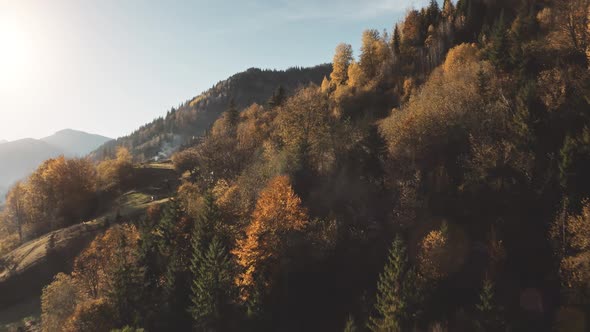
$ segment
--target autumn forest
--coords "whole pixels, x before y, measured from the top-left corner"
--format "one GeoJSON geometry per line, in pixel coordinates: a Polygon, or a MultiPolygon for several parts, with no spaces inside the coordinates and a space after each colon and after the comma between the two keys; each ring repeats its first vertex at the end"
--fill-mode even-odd
{"type": "Polygon", "coordinates": [[[46,161],[31,175],[11,188],[0,216],[0,305],[7,306],[20,296],[19,284],[37,276],[41,307],[39,320],[29,327],[44,331],[581,331],[590,331],[590,172],[590,88],[590,0],[434,0],[424,8],[411,10],[388,31],[365,30],[359,55],[347,44],[336,45],[332,64],[309,68],[294,68],[285,72],[250,70],[167,113],[128,136],[104,145],[86,158],[55,158],[46,161]],[[30,274],[18,259],[20,250],[42,240],[44,265],[30,274]]]}

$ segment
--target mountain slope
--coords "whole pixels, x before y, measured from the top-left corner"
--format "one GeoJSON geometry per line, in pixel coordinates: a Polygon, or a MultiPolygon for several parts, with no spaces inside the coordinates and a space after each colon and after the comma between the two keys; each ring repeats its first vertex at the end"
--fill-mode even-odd
{"type": "Polygon", "coordinates": [[[157,119],[143,126],[129,135],[106,143],[91,154],[96,160],[109,156],[113,157],[117,146],[126,146],[138,160],[147,160],[159,157],[167,157],[180,146],[189,142],[194,138],[203,135],[215,120],[228,108],[230,101],[234,101],[236,107],[240,110],[254,103],[265,104],[276,90],[281,86],[288,96],[301,87],[311,83],[320,84],[323,78],[331,73],[331,65],[325,64],[309,68],[292,68],[284,71],[270,70],[261,70],[253,67],[244,72],[236,74],[226,80],[220,82],[210,89],[198,96],[167,112],[166,116],[157,119]]]}
{"type": "Polygon", "coordinates": [[[80,157],[87,154],[111,139],[103,136],[70,129],[66,129],[57,132],[50,136],[40,139],[43,141],[63,151],[68,156],[76,156],[80,157]]]}

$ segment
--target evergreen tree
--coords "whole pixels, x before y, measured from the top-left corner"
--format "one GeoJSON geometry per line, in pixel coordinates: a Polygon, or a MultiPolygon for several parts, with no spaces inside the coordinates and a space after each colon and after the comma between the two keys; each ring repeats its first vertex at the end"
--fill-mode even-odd
{"type": "Polygon", "coordinates": [[[143,286],[142,285],[143,275],[141,269],[136,265],[129,261],[127,256],[126,249],[128,239],[125,234],[121,233],[121,237],[117,244],[118,257],[115,263],[116,267],[113,274],[112,281],[107,294],[107,297],[112,304],[118,321],[117,322],[119,326],[128,325],[133,325],[139,323],[141,319],[142,306],[141,302],[143,286]]]}
{"type": "Polygon", "coordinates": [[[394,28],[394,30],[392,40],[392,46],[395,57],[400,55],[400,48],[401,38],[398,24],[396,24],[394,28]]]}
{"type": "Polygon", "coordinates": [[[479,302],[476,306],[478,317],[475,325],[476,325],[478,331],[503,331],[504,325],[500,315],[502,311],[496,306],[494,296],[494,286],[492,281],[486,278],[483,283],[483,286],[479,298],[479,302]]]}
{"type": "Polygon", "coordinates": [[[227,252],[219,239],[220,238],[214,237],[205,253],[201,255],[200,264],[196,270],[191,287],[192,295],[191,300],[192,304],[191,309],[191,313],[198,330],[209,331],[223,331],[224,321],[229,318],[229,306],[232,298],[233,280],[231,270],[231,261],[227,252]]]}
{"type": "Polygon", "coordinates": [[[351,315],[350,315],[347,320],[344,328],[344,332],[357,332],[358,330],[358,328],[355,321],[353,316],[351,315]]]}
{"type": "Polygon", "coordinates": [[[191,243],[191,247],[192,253],[190,269],[192,274],[191,291],[191,300],[192,304],[189,310],[196,324],[200,324],[203,319],[201,297],[203,296],[195,285],[206,281],[200,280],[203,270],[207,264],[208,255],[214,236],[215,223],[219,222],[220,217],[218,209],[216,205],[215,200],[211,192],[207,192],[203,199],[203,204],[201,212],[195,221],[192,234],[191,243]]]}
{"type": "Polygon", "coordinates": [[[440,15],[441,14],[439,5],[437,0],[431,0],[426,12],[426,26],[432,25],[436,26],[438,22],[440,15]]]}
{"type": "Polygon", "coordinates": [[[378,314],[370,318],[369,328],[374,331],[401,331],[408,316],[408,303],[405,292],[406,286],[405,284],[413,281],[406,278],[408,268],[408,264],[406,250],[401,237],[397,236],[389,252],[388,261],[383,272],[380,274],[377,287],[378,291],[375,309],[378,314]]]}
{"type": "Polygon", "coordinates": [[[479,71],[478,69],[477,75],[478,91],[480,95],[484,97],[484,99],[486,99],[488,94],[489,84],[489,80],[487,75],[483,68],[483,67],[480,66],[479,71]]]}
{"type": "Polygon", "coordinates": [[[498,68],[506,70],[510,64],[510,55],[509,38],[507,30],[505,25],[504,18],[503,12],[495,23],[492,29],[490,44],[487,47],[487,56],[491,63],[498,68]]]}
{"type": "Polygon", "coordinates": [[[229,106],[227,112],[227,119],[230,131],[235,134],[239,121],[240,113],[237,107],[233,98],[230,101],[229,106]]]}
{"type": "Polygon", "coordinates": [[[268,105],[272,108],[278,107],[283,105],[287,98],[285,89],[281,86],[279,86],[275,91],[268,102],[268,105]]]}

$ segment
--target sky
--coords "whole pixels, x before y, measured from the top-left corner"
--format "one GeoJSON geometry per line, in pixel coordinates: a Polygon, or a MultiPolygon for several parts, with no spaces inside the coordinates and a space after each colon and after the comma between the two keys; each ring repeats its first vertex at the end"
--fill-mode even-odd
{"type": "Polygon", "coordinates": [[[391,31],[393,26],[410,8],[425,5],[426,0],[167,0],[0,0],[0,139],[14,140],[27,137],[40,138],[66,128],[81,130],[114,138],[128,134],[140,126],[163,114],[172,107],[201,93],[219,81],[251,67],[284,69],[294,66],[310,66],[331,61],[335,46],[341,42],[350,43],[358,51],[362,31],[368,28],[391,31]]]}

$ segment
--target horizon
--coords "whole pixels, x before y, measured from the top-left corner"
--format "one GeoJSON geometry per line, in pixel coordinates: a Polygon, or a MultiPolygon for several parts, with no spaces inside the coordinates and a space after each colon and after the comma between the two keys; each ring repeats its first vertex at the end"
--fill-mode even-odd
{"type": "Polygon", "coordinates": [[[139,7],[134,6],[136,1],[121,3],[112,0],[99,3],[84,4],[69,0],[53,1],[50,6],[40,1],[27,0],[16,3],[0,2],[4,9],[0,15],[0,40],[10,51],[0,56],[0,69],[7,73],[0,81],[0,140],[13,141],[26,138],[40,139],[69,128],[115,139],[127,135],[144,124],[163,115],[170,109],[206,91],[212,86],[236,73],[252,68],[283,70],[293,67],[308,67],[331,62],[334,49],[340,42],[351,43],[357,56],[362,31],[368,28],[390,31],[408,9],[423,5],[427,0],[372,0],[359,3],[351,0],[343,2],[327,1],[319,5],[307,0],[301,0],[295,5],[285,2],[255,1],[247,5],[224,2],[215,5],[177,1],[170,5],[154,3],[139,7]],[[227,12],[227,19],[221,23],[206,13],[215,11],[227,12]]]}

